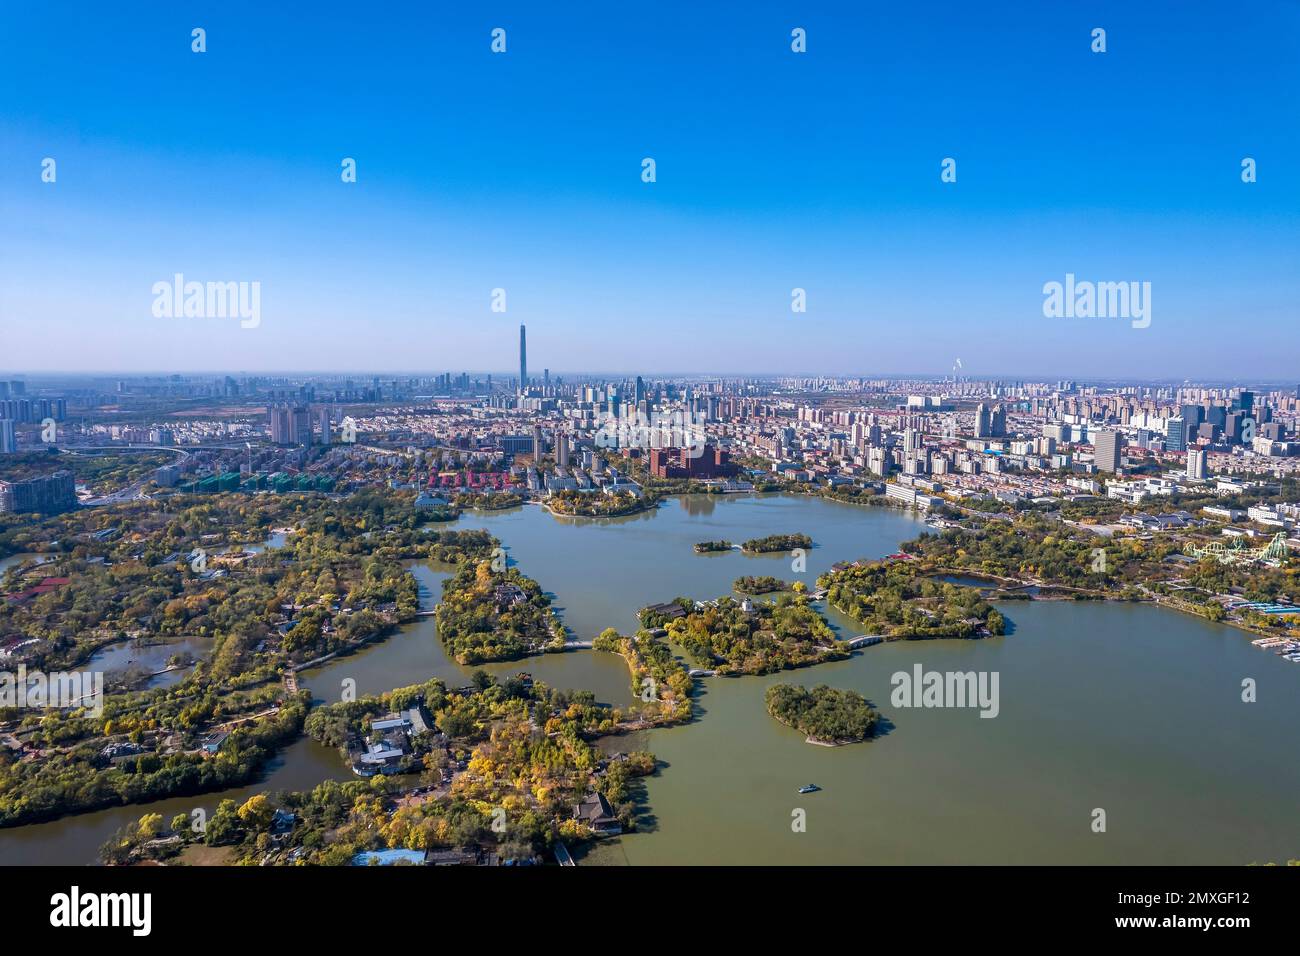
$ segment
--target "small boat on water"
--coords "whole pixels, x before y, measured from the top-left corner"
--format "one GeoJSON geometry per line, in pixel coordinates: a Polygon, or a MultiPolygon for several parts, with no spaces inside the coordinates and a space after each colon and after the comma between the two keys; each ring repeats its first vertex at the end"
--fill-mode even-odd
{"type": "Polygon", "coordinates": [[[808,784],[798,789],[798,793],[802,794],[816,792],[820,791],[822,788],[814,784],[808,784]]]}

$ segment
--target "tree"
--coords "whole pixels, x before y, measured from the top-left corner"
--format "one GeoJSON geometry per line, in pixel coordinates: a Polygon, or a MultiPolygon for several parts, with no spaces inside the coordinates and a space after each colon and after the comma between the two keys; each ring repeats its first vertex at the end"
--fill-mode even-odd
{"type": "Polygon", "coordinates": [[[205,842],[210,846],[215,846],[234,841],[238,835],[240,829],[235,801],[230,799],[221,800],[216,812],[208,822],[205,834],[205,842]]]}
{"type": "Polygon", "coordinates": [[[141,840],[151,840],[156,838],[162,833],[163,827],[163,819],[161,814],[154,813],[143,815],[139,821],[138,833],[141,840]]]}
{"type": "Polygon", "coordinates": [[[257,794],[248,799],[237,811],[238,818],[249,827],[254,829],[263,830],[269,826],[274,810],[265,794],[257,794]]]}

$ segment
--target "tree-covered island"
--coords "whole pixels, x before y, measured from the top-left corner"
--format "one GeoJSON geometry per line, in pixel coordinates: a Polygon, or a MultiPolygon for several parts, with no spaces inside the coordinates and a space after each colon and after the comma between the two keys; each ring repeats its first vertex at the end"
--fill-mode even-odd
{"type": "Polygon", "coordinates": [[[699,554],[723,552],[732,550],[734,546],[731,541],[723,540],[697,542],[693,547],[695,553],[699,554]]]}
{"type": "Polygon", "coordinates": [[[517,659],[528,655],[564,649],[566,638],[564,628],[539,584],[516,569],[494,570],[492,561],[484,560],[462,565],[454,576],[443,582],[443,597],[436,610],[439,637],[455,660],[463,665],[517,659]]]}
{"type": "Polygon", "coordinates": [[[810,691],[799,685],[777,684],[769,688],[765,695],[766,710],[772,717],[806,735],[807,742],[823,745],[835,745],[862,741],[874,735],[879,718],[878,714],[859,693],[818,685],[810,691]]]}
{"type": "Polygon", "coordinates": [[[791,590],[793,585],[773,576],[742,576],[733,582],[733,591],[741,594],[756,595],[791,590]]]}
{"type": "Polygon", "coordinates": [[[805,534],[778,534],[748,540],[742,543],[741,548],[745,553],[773,553],[788,552],[797,549],[808,549],[813,547],[813,540],[805,534]]]}
{"type": "Polygon", "coordinates": [[[1002,614],[984,599],[979,589],[939,582],[923,575],[915,565],[901,561],[859,563],[837,569],[818,577],[818,586],[827,590],[828,604],[861,624],[869,633],[883,636],[888,639],[974,638],[1005,633],[1005,622],[1002,614]]]}

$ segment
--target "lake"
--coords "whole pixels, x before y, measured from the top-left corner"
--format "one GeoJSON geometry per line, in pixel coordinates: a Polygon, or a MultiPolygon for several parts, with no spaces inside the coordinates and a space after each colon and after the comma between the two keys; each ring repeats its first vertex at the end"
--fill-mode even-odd
{"type": "MultiPolygon", "coordinates": [[[[698,682],[694,723],[605,742],[608,749],[649,748],[666,764],[646,785],[644,831],[597,844],[581,864],[778,863],[1151,863],[1238,864],[1300,857],[1300,820],[1290,811],[1300,780],[1292,739],[1300,720],[1300,667],[1252,647],[1246,633],[1147,605],[1054,601],[1001,604],[1015,628],[1009,636],[978,641],[898,642],[867,648],[848,660],[761,678],[711,678],[698,682]],[[763,692],[777,681],[855,689],[869,698],[889,722],[888,732],[868,742],[835,748],[815,747],[765,714],[763,692]],[[927,670],[997,672],[1000,715],[984,720],[975,710],[893,707],[890,676],[918,664],[927,670]],[[1244,678],[1256,681],[1257,703],[1240,700],[1244,678]],[[1095,809],[1106,811],[1106,832],[1091,831],[1095,809]],[[795,811],[805,814],[805,833],[790,828],[795,811]],[[808,782],[824,788],[806,796],[794,792],[808,782]]],[[[588,639],[609,625],[631,632],[640,606],[682,595],[703,599],[729,594],[736,576],[764,574],[812,584],[834,561],[881,557],[926,528],[903,512],[794,496],[690,497],[670,499],[653,512],[617,519],[557,519],[534,505],[497,513],[466,514],[451,527],[485,529],[501,539],[510,559],[551,594],[574,638],[588,639]],[[790,555],[693,554],[694,542],[800,532],[815,539],[803,573],[792,571],[790,555]]],[[[142,813],[215,806],[219,799],[349,777],[339,754],[304,739],[289,747],[260,784],[223,794],[94,813],[0,833],[0,862],[87,863],[110,833],[142,813]]],[[[362,651],[301,673],[300,680],[320,700],[337,700],[345,677],[364,695],[437,677],[462,685],[473,671],[446,658],[431,618],[421,618],[362,651]]],[[[619,705],[632,699],[626,667],[615,655],[573,651],[484,667],[499,676],[527,671],[551,686],[589,688],[603,701],[619,705]]],[[[432,607],[451,568],[415,563],[423,607],[432,607]]],[[[844,637],[862,629],[832,611],[827,615],[844,637]]]]}
{"type": "Polygon", "coordinates": [[[1300,712],[1300,667],[1252,647],[1243,633],[1147,605],[1041,602],[1004,605],[1017,626],[1014,635],[980,641],[898,642],[867,648],[851,660],[770,677],[706,680],[697,695],[702,718],[693,725],[650,732],[635,744],[653,750],[668,766],[647,783],[651,829],[597,847],[587,862],[647,864],[852,864],[1234,864],[1280,861],[1300,855],[1300,820],[1288,811],[1300,781],[1293,740],[1300,712]],[[764,713],[763,692],[777,682],[823,684],[862,692],[893,725],[888,733],[868,742],[835,748],[814,747],[764,713]],[[918,662],[927,670],[998,672],[1000,711],[995,719],[982,719],[974,709],[922,709],[891,706],[891,674],[911,671],[918,662]],[[1241,680],[1256,680],[1257,703],[1241,701],[1241,680]],[[806,832],[791,832],[792,812],[806,810],[806,832]],[[1106,833],[1092,833],[1093,810],[1106,812],[1106,833]],[[796,794],[806,782],[820,785],[822,793],[796,794]]]}

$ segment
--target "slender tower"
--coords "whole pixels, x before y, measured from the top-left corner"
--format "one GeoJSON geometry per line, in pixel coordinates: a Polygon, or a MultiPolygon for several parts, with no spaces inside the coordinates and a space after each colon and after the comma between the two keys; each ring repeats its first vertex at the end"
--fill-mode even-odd
{"type": "Polygon", "coordinates": [[[526,330],[524,324],[521,323],[520,330],[519,355],[520,365],[520,372],[519,387],[521,392],[527,388],[528,381],[527,376],[526,347],[526,330]]]}

